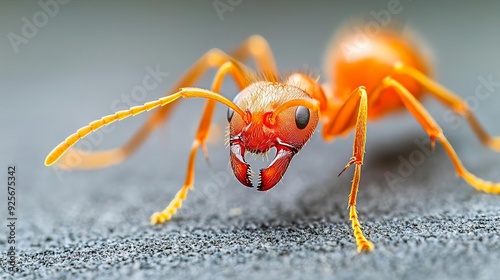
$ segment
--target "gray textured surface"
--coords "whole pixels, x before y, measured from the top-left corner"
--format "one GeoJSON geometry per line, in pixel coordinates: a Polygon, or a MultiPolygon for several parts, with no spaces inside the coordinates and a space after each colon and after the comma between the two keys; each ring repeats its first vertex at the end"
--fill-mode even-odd
{"type": "MultiPolygon", "coordinates": [[[[231,48],[250,34],[259,33],[269,39],[281,69],[287,71],[307,66],[320,70],[322,53],[334,29],[350,17],[368,15],[387,6],[387,1],[343,5],[324,2],[264,3],[244,1],[220,20],[210,1],[189,5],[151,3],[147,6],[132,2],[113,4],[70,2],[15,54],[6,37],[7,32],[20,32],[23,17],[29,18],[41,8],[34,2],[5,1],[0,10],[1,49],[0,78],[1,182],[6,182],[5,168],[10,164],[18,166],[18,226],[16,234],[19,273],[15,278],[121,279],[125,278],[200,279],[327,279],[332,278],[403,279],[496,279],[500,271],[500,197],[478,193],[456,177],[447,156],[440,146],[402,182],[390,186],[384,175],[387,171],[397,174],[402,160],[411,157],[418,148],[414,141],[427,139],[417,123],[405,114],[371,125],[368,130],[368,144],[358,203],[361,223],[377,249],[371,254],[357,254],[348,220],[346,207],[352,171],[336,176],[350,156],[352,136],[326,145],[317,133],[291,164],[283,183],[266,194],[242,187],[227,170],[228,153],[220,139],[209,146],[213,166],[209,167],[201,160],[197,165],[196,188],[174,220],[163,226],[153,227],[148,224],[150,214],[163,208],[182,184],[186,159],[202,103],[198,101],[183,102],[170,125],[159,129],[131,159],[118,166],[97,171],[60,173],[43,166],[43,159],[54,146],[80,126],[111,112],[111,103],[122,95],[128,95],[147,73],[145,67],[158,65],[169,74],[143,101],[159,98],[194,60],[210,47],[231,48]]],[[[494,1],[468,4],[442,2],[402,1],[404,9],[397,19],[414,27],[428,42],[433,49],[438,80],[465,97],[472,97],[480,76],[500,80],[498,49],[500,43],[498,5],[494,1]]],[[[482,147],[463,123],[454,129],[445,118],[442,107],[433,102],[426,102],[468,168],[483,178],[500,181],[499,156],[482,147]]],[[[489,99],[481,101],[475,111],[489,132],[500,134],[498,105],[500,100],[497,88],[489,99]]],[[[111,148],[124,142],[148,116],[139,116],[119,124],[95,149],[111,148]]],[[[0,267],[6,269],[6,202],[3,193],[0,197],[0,267]]],[[[225,124],[225,110],[219,107],[215,121],[222,128],[225,124]]],[[[229,84],[224,90],[230,94],[234,88],[229,84]]],[[[208,77],[199,85],[210,86],[208,77]]]]}

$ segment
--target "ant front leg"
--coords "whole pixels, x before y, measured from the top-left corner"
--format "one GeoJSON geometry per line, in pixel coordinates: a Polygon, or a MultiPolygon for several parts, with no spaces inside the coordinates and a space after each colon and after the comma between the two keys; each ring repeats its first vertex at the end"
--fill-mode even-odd
{"type": "MultiPolygon", "coordinates": [[[[167,106],[180,98],[204,98],[212,102],[216,101],[222,103],[232,109],[242,117],[247,114],[231,101],[218,93],[200,88],[183,88],[171,95],[137,106],[131,107],[130,109],[119,111],[113,114],[105,116],[98,120],[94,121],[83,127],[71,135],[58,145],[48,157],[46,161],[52,159],[51,155],[61,153],[80,139],[92,132],[96,131],[105,126],[110,124],[144,112],[152,110],[159,107],[167,106]]],[[[194,164],[196,152],[198,147],[203,146],[207,136],[213,110],[214,104],[208,103],[205,109],[189,160],[188,171],[184,187],[178,193],[176,197],[165,210],[157,214],[154,223],[160,223],[170,218],[180,207],[187,194],[187,190],[192,187],[194,180],[194,164]]],[[[232,62],[227,62],[219,70],[215,80],[213,88],[219,89],[224,75],[227,72],[231,73],[239,85],[243,84],[246,79],[240,69],[235,66],[232,62]]]]}
{"type": "MultiPolygon", "coordinates": [[[[196,135],[195,139],[193,143],[189,157],[186,175],[183,187],[177,192],[174,198],[163,211],[154,213],[150,219],[151,224],[159,224],[169,220],[177,211],[182,206],[182,202],[186,199],[188,191],[192,188],[194,184],[195,164],[196,154],[199,147],[202,147],[206,157],[208,156],[207,150],[205,144],[206,139],[207,139],[212,117],[215,109],[216,102],[213,100],[208,100],[204,109],[196,135]]],[[[228,61],[221,66],[215,76],[212,86],[212,92],[219,92],[224,78],[227,73],[231,74],[241,91],[246,86],[247,78],[241,68],[238,67],[235,63],[228,61]]]]}
{"type": "Polygon", "coordinates": [[[351,120],[353,116],[357,116],[356,119],[353,152],[351,159],[340,173],[339,176],[350,166],[354,163],[355,167],[354,176],[352,182],[348,205],[350,209],[349,217],[352,223],[352,227],[358,250],[358,252],[368,252],[374,249],[374,245],[363,234],[356,210],[357,195],[361,176],[361,167],[363,163],[365,150],[368,109],[367,93],[364,87],[360,87],[354,91],[340,108],[334,119],[329,123],[325,124],[323,134],[328,139],[335,135],[342,133],[351,120]]]}

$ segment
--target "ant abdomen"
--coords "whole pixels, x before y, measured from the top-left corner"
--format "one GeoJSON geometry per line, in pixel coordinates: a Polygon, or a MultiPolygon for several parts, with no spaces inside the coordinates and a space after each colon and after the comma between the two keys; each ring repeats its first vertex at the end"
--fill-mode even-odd
{"type": "MultiPolygon", "coordinates": [[[[394,73],[394,64],[400,62],[407,66],[414,68],[427,75],[430,71],[429,62],[409,35],[403,35],[401,30],[386,29],[371,35],[361,32],[342,32],[328,48],[326,59],[328,76],[333,93],[337,100],[346,100],[353,91],[360,86],[364,86],[367,91],[369,100],[371,94],[386,76],[390,76],[398,81],[419,100],[423,92],[423,87],[412,78],[401,74],[394,73]]],[[[368,112],[370,118],[376,118],[396,109],[405,108],[393,88],[389,88],[383,91],[379,101],[368,112]]]]}

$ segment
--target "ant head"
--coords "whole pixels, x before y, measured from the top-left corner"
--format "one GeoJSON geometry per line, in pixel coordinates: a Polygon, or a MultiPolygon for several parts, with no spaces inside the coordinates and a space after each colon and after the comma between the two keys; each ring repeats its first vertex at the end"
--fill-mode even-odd
{"type": "Polygon", "coordinates": [[[319,103],[304,91],[297,87],[291,85],[267,82],[257,82],[244,89],[232,101],[246,114],[235,114],[232,108],[228,109],[227,117],[229,122],[230,141],[230,160],[233,171],[238,180],[246,186],[252,187],[250,166],[245,160],[245,151],[257,154],[268,152],[274,146],[277,152],[273,160],[267,168],[261,169],[257,189],[263,191],[270,189],[281,180],[292,158],[310,138],[318,123],[318,113],[319,103]]]}

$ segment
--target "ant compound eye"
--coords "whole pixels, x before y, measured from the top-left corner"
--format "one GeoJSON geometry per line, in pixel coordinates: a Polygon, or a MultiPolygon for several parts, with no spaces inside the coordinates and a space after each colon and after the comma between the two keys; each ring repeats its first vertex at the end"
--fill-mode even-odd
{"type": "MultiPolygon", "coordinates": [[[[228,123],[229,122],[231,122],[231,120],[234,114],[234,110],[232,108],[228,107],[227,116],[228,123]]],[[[236,95],[232,102],[236,104],[239,98],[240,94],[236,95]]]]}
{"type": "Polygon", "coordinates": [[[303,129],[308,125],[310,117],[310,112],[308,108],[302,106],[298,106],[296,110],[295,117],[295,122],[298,129],[303,129]]]}

